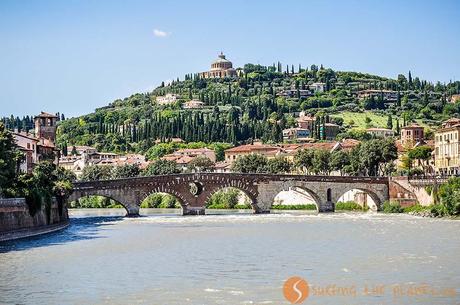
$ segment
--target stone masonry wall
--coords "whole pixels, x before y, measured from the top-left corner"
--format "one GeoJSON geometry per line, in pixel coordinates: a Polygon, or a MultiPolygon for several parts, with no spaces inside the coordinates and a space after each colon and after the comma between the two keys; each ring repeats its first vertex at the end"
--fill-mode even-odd
{"type": "Polygon", "coordinates": [[[29,209],[24,198],[12,198],[10,199],[0,199],[0,233],[8,232],[17,230],[38,228],[49,225],[53,225],[68,221],[68,212],[65,204],[63,204],[61,208],[55,199],[52,200],[49,223],[46,216],[46,209],[44,203],[40,210],[32,217],[29,212],[29,209]]]}

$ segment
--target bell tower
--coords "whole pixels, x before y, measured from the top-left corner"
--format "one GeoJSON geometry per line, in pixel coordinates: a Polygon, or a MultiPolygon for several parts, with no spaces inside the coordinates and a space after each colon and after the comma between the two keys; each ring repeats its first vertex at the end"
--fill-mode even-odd
{"type": "Polygon", "coordinates": [[[42,112],[34,118],[35,126],[35,136],[40,139],[46,139],[54,143],[55,143],[56,137],[56,130],[57,122],[59,118],[55,115],[49,113],[43,112],[42,112]]]}

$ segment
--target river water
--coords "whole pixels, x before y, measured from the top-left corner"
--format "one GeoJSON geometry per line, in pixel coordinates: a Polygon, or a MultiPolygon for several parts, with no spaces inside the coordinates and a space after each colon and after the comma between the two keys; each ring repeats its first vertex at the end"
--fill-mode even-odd
{"type": "Polygon", "coordinates": [[[310,284],[310,293],[304,304],[460,304],[460,221],[418,218],[406,215],[390,215],[367,213],[353,213],[315,214],[302,212],[259,215],[230,212],[219,212],[224,215],[184,216],[175,215],[170,211],[147,211],[148,216],[137,218],[122,218],[124,210],[72,210],[70,227],[60,232],[14,242],[0,243],[0,304],[192,304],[290,304],[284,299],[282,288],[285,280],[292,276],[300,276],[310,284]],[[335,285],[335,289],[325,290],[329,285],[335,285]],[[417,287],[418,295],[410,294],[417,287]]]}

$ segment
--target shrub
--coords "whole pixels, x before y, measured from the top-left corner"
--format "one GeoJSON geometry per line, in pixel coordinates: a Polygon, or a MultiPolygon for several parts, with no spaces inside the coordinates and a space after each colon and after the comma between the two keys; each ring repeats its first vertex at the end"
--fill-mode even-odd
{"type": "Polygon", "coordinates": [[[383,212],[388,213],[401,213],[403,212],[403,208],[401,206],[399,202],[391,201],[385,201],[383,205],[383,212]]]}
{"type": "Polygon", "coordinates": [[[340,202],[336,203],[335,208],[335,210],[345,210],[349,211],[358,210],[368,210],[369,208],[370,207],[360,205],[355,202],[351,201],[346,201],[348,202],[340,202]]]}
{"type": "Polygon", "coordinates": [[[279,205],[274,205],[270,208],[276,210],[317,210],[317,208],[316,204],[299,204],[289,205],[285,205],[277,204],[279,205]]]}

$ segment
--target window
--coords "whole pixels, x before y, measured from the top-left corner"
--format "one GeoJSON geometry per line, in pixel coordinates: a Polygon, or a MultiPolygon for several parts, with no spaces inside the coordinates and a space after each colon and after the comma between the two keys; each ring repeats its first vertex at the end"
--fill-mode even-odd
{"type": "Polygon", "coordinates": [[[332,201],[332,197],[331,190],[329,187],[327,190],[327,201],[330,202],[332,201]]]}

